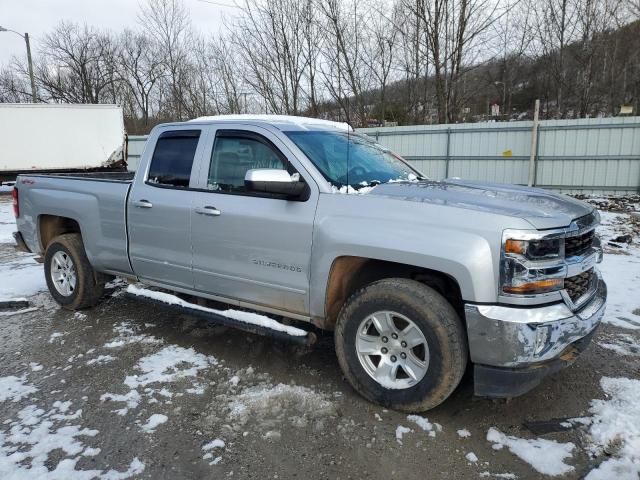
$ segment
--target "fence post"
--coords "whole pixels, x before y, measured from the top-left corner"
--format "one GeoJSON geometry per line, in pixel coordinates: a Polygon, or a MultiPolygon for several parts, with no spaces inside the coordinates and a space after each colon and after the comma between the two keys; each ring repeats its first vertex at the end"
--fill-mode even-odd
{"type": "Polygon", "coordinates": [[[528,184],[529,188],[535,184],[536,165],[536,161],[538,141],[538,132],[539,114],[539,110],[540,100],[536,98],[534,109],[534,116],[532,129],[531,142],[530,156],[529,161],[528,184]]]}
{"type": "Polygon", "coordinates": [[[445,168],[445,178],[449,178],[449,174],[450,152],[450,146],[451,132],[451,128],[447,128],[446,131],[447,136],[446,139],[446,147],[445,168]]]}

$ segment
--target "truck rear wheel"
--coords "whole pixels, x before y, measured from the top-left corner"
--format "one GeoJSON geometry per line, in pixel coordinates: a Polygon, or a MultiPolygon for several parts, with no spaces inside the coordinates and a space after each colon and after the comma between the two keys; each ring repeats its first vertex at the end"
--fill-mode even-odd
{"type": "Polygon", "coordinates": [[[340,312],[335,331],[335,344],[338,360],[347,380],[365,398],[383,406],[407,412],[422,412],[435,407],[444,401],[458,385],[464,373],[467,361],[466,335],[461,320],[449,302],[435,290],[417,281],[405,279],[385,279],[371,284],[356,292],[346,303],[340,312]]]}
{"type": "Polygon", "coordinates": [[[48,246],[45,254],[44,265],[46,281],[50,292],[55,301],[64,308],[71,310],[78,310],[91,307],[97,304],[104,291],[104,278],[93,269],[87,258],[81,237],[76,232],[55,237],[48,246]]]}

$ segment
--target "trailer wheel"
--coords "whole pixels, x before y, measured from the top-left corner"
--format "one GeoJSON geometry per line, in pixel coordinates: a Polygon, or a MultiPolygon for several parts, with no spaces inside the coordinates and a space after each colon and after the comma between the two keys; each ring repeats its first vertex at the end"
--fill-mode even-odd
{"type": "Polygon", "coordinates": [[[46,281],[50,292],[55,301],[64,308],[71,310],[79,310],[91,307],[98,303],[104,291],[104,276],[93,269],[87,258],[80,234],[71,233],[57,236],[51,241],[46,250],[44,264],[46,281]]]}
{"type": "Polygon", "coordinates": [[[397,278],[379,280],[366,286],[351,296],[340,312],[335,331],[335,346],[339,363],[347,380],[364,397],[377,404],[406,412],[422,412],[435,407],[444,401],[458,385],[464,373],[467,361],[466,335],[461,321],[455,310],[445,298],[433,289],[417,281],[397,278]]]}

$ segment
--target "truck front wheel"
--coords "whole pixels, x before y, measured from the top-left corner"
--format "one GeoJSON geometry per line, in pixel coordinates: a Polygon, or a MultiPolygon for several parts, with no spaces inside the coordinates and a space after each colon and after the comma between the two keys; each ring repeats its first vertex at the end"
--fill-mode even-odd
{"type": "Polygon", "coordinates": [[[407,412],[421,412],[431,409],[443,402],[459,384],[465,370],[467,359],[466,336],[461,320],[452,306],[444,297],[430,287],[413,280],[396,278],[377,281],[356,292],[346,303],[340,312],[335,331],[335,344],[338,360],[347,380],[362,395],[369,400],[383,406],[407,412]]]}
{"type": "Polygon", "coordinates": [[[45,254],[44,265],[46,281],[50,292],[55,301],[64,308],[71,310],[78,310],[91,307],[97,304],[104,291],[104,280],[101,275],[94,270],[88,260],[85,252],[81,236],[75,233],[60,235],[54,238],[48,246],[45,254]]]}

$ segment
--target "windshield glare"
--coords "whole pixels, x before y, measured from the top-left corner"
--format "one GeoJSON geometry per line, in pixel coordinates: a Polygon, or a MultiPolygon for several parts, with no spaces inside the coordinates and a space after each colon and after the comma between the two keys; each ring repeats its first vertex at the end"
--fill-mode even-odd
{"type": "Polygon", "coordinates": [[[421,178],[419,173],[395,155],[365,136],[353,133],[341,132],[313,131],[284,132],[307,156],[315,166],[331,184],[338,188],[348,186],[358,189],[392,181],[414,181],[421,178]]]}

